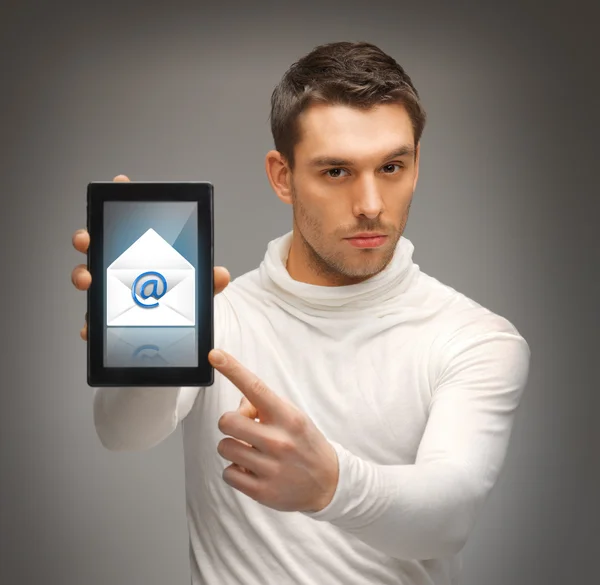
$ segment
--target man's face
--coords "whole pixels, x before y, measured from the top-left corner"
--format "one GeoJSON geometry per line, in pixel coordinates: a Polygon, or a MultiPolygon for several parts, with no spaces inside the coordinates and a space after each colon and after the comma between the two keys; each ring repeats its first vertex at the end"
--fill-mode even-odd
{"type": "Polygon", "coordinates": [[[391,260],[398,241],[404,230],[418,175],[418,148],[416,152],[410,117],[402,105],[386,103],[366,111],[346,106],[314,105],[304,112],[300,119],[300,140],[295,149],[295,166],[291,179],[295,229],[301,236],[305,255],[313,270],[339,284],[350,284],[361,281],[380,272],[391,260]],[[376,239],[355,239],[360,234],[383,236],[376,239]]]}

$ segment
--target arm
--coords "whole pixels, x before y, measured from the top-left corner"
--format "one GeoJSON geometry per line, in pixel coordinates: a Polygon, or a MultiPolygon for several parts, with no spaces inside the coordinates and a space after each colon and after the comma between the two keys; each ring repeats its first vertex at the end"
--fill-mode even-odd
{"type": "MultiPolygon", "coordinates": [[[[199,391],[199,387],[103,387],[95,389],[93,410],[96,429],[102,444],[108,449],[118,451],[128,451],[143,450],[153,447],[168,437],[191,410],[199,391]]],[[[214,303],[215,333],[219,342],[226,332],[229,321],[227,310],[229,305],[224,294],[216,294],[214,303]]],[[[229,280],[229,274],[215,271],[216,291],[223,291],[229,280]]]]}
{"type": "MultiPolygon", "coordinates": [[[[153,447],[168,437],[191,410],[200,389],[196,387],[103,387],[95,389],[93,406],[95,427],[102,444],[108,449],[118,451],[128,451],[143,450],[153,447]]],[[[218,341],[225,334],[228,323],[227,309],[228,305],[224,294],[217,294],[214,301],[215,331],[218,341]]],[[[216,291],[223,291],[229,279],[229,275],[215,271],[216,291]]]]}
{"type": "Polygon", "coordinates": [[[200,388],[184,387],[104,387],[95,389],[93,409],[96,430],[102,444],[108,449],[118,451],[131,451],[149,449],[165,439],[176,429],[178,424],[191,409],[200,388]]]}
{"type": "MultiPolygon", "coordinates": [[[[99,438],[104,446],[112,450],[139,450],[151,447],[162,441],[174,431],[178,424],[190,411],[198,392],[199,388],[163,388],[133,387],[120,388],[112,387],[95,388],[94,397],[94,421],[99,438]]],[[[72,270],[71,278],[73,285],[80,290],[88,290],[91,284],[91,275],[86,264],[80,264],[72,270]]],[[[222,267],[214,267],[214,292],[216,296],[225,289],[231,279],[228,271],[222,267]]],[[[87,253],[90,241],[89,234],[85,228],[74,233],[72,241],[74,248],[83,254],[87,253]]],[[[112,179],[116,182],[130,182],[126,175],[119,175],[112,179]]],[[[80,332],[82,339],[87,340],[87,313],[86,322],[80,332]]],[[[215,300],[215,317],[217,317],[217,304],[215,300]]]]}
{"type": "Polygon", "coordinates": [[[337,443],[332,443],[338,455],[339,477],[337,489],[331,502],[321,511],[303,513],[317,520],[328,521],[388,555],[405,559],[428,559],[454,555],[462,549],[475,522],[477,514],[496,481],[503,464],[516,410],[528,377],[530,350],[525,340],[516,333],[492,332],[474,336],[453,345],[433,391],[428,422],[413,465],[378,465],[357,457],[337,443]]]}

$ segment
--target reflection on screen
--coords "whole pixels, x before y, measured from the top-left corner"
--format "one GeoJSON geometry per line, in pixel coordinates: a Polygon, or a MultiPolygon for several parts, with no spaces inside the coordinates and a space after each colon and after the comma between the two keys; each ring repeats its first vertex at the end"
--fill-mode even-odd
{"type": "Polygon", "coordinates": [[[198,366],[196,301],[197,239],[197,204],[193,202],[114,202],[105,202],[104,224],[104,261],[106,273],[105,304],[105,342],[104,367],[194,367],[198,366]]]}

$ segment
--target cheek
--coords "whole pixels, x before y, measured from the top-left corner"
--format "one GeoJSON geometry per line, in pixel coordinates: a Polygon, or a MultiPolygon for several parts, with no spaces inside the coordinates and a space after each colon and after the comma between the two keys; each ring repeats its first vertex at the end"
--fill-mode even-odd
{"type": "Polygon", "coordinates": [[[322,195],[307,197],[302,200],[302,204],[307,214],[312,217],[314,222],[317,223],[325,228],[339,222],[344,216],[345,211],[341,200],[336,201],[334,198],[322,195]]]}
{"type": "Polygon", "coordinates": [[[314,230],[320,231],[323,220],[323,211],[321,206],[318,201],[315,201],[308,197],[303,196],[303,197],[297,199],[295,211],[299,221],[301,221],[303,225],[314,230]]]}
{"type": "Polygon", "coordinates": [[[386,189],[384,198],[388,208],[397,211],[405,210],[409,205],[413,195],[414,175],[412,173],[406,175],[399,181],[394,184],[390,184],[386,189]]]}
{"type": "Polygon", "coordinates": [[[306,197],[298,198],[295,210],[296,218],[299,226],[306,236],[310,238],[313,243],[320,241],[329,237],[339,228],[340,221],[344,216],[343,211],[335,209],[331,202],[323,197],[318,197],[312,198],[306,197]]]}

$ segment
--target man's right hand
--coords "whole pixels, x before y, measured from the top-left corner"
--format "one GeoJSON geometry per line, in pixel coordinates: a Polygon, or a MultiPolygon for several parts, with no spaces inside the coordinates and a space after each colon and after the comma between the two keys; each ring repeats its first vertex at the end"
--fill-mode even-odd
{"type": "MultiPolygon", "coordinates": [[[[88,289],[91,283],[91,275],[87,268],[87,264],[79,264],[73,269],[71,278],[74,286],[78,289],[84,291],[88,289]]],[[[214,267],[214,295],[222,292],[230,282],[230,275],[226,268],[222,267],[214,267]]],[[[77,231],[73,234],[72,240],[74,248],[83,254],[87,254],[90,240],[89,234],[85,228],[77,231]]],[[[86,313],[84,327],[80,330],[80,335],[83,340],[87,340],[87,313],[86,313]]],[[[130,180],[126,175],[118,175],[112,180],[115,182],[129,182],[130,180]]]]}

